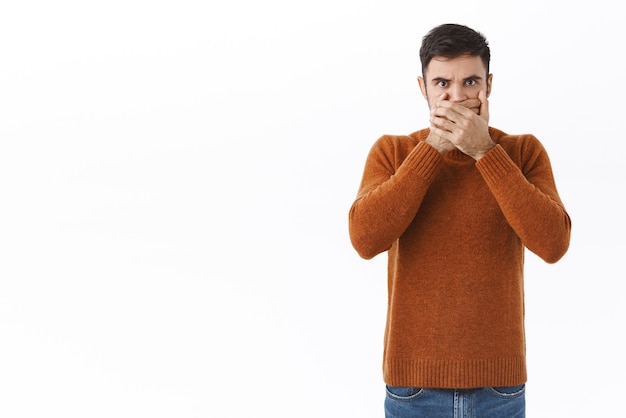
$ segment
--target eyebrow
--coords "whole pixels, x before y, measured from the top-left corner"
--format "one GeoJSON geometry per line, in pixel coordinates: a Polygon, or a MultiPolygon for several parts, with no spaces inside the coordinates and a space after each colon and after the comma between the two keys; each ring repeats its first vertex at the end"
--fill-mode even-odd
{"type": "MultiPolygon", "coordinates": [[[[463,79],[464,82],[468,80],[482,80],[482,77],[481,77],[477,75],[472,75],[463,79]]],[[[436,77],[431,80],[436,83],[441,81],[448,82],[451,80],[441,77],[436,77]]]]}

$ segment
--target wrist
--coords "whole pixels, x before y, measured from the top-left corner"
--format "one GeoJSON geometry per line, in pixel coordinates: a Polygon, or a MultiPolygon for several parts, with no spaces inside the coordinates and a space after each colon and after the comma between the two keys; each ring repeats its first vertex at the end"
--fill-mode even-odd
{"type": "Polygon", "coordinates": [[[441,139],[443,138],[437,137],[435,138],[433,134],[431,134],[423,141],[435,149],[440,155],[444,156],[450,151],[456,147],[448,141],[441,139]]]}
{"type": "Polygon", "coordinates": [[[489,146],[481,150],[473,155],[471,156],[477,161],[478,161],[493,149],[496,145],[496,144],[492,142],[493,143],[489,146]]]}

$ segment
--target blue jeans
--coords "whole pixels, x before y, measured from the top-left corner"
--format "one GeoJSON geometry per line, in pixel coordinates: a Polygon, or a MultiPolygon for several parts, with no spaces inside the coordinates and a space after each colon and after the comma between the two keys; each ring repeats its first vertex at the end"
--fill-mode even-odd
{"type": "Polygon", "coordinates": [[[386,386],[385,413],[385,418],[525,418],[525,385],[507,387],[490,387],[471,389],[436,389],[386,386]]]}

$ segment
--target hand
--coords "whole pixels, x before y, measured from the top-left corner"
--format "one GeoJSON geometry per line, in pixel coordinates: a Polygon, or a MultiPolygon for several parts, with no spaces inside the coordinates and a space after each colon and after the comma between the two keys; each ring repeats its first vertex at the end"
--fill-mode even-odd
{"type": "Polygon", "coordinates": [[[488,127],[489,112],[487,97],[482,90],[478,97],[480,104],[476,113],[475,101],[468,101],[461,103],[454,103],[442,97],[431,109],[431,121],[430,134],[438,138],[443,142],[447,141],[462,152],[478,161],[483,156],[496,145],[489,136],[488,127]]]}
{"type": "MultiPolygon", "coordinates": [[[[443,138],[439,135],[433,131],[432,126],[427,137],[424,141],[433,147],[442,155],[444,155],[456,148],[451,142],[443,138]]],[[[447,100],[448,98],[448,93],[444,93],[438,97],[438,101],[447,100]]]]}

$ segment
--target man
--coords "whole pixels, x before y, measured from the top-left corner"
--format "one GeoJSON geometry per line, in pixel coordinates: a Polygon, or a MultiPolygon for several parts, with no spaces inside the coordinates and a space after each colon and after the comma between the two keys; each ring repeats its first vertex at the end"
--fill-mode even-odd
{"type": "Polygon", "coordinates": [[[405,136],[383,135],[371,148],[356,199],[350,209],[349,226],[351,242],[361,257],[368,259],[386,251],[388,255],[388,308],[384,344],[383,373],[386,386],[385,412],[387,418],[444,417],[512,418],[525,416],[526,353],[525,348],[523,272],[524,249],[528,248],[548,263],[557,262],[569,248],[571,221],[557,192],[548,155],[538,139],[531,135],[510,135],[488,125],[492,76],[489,72],[490,51],[486,38],[480,33],[463,25],[446,24],[433,28],[424,38],[420,50],[422,74],[417,81],[430,109],[430,127],[405,136]]]}

